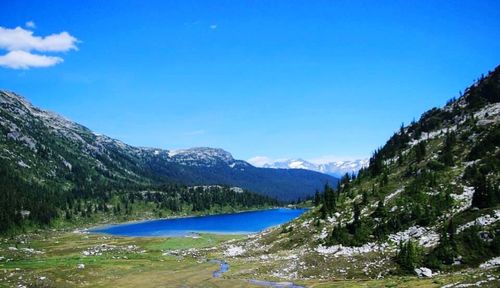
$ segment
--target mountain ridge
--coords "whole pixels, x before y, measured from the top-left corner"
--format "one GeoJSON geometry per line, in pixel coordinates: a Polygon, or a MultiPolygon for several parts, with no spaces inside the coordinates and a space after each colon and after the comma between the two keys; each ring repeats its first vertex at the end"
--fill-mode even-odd
{"type": "Polygon", "coordinates": [[[335,178],[318,173],[267,169],[254,167],[245,161],[234,159],[230,153],[220,148],[197,147],[188,149],[172,150],[144,147],[135,147],[113,138],[92,131],[86,127],[59,115],[36,107],[25,98],[13,92],[0,91],[0,123],[4,137],[0,142],[4,147],[0,151],[0,157],[19,164],[10,168],[34,170],[25,174],[38,181],[48,179],[53,180],[71,178],[75,181],[89,184],[101,181],[108,183],[115,183],[122,181],[131,185],[149,185],[165,182],[177,182],[189,185],[210,185],[225,184],[244,188],[286,201],[294,200],[310,195],[327,183],[337,183],[335,178]]]}

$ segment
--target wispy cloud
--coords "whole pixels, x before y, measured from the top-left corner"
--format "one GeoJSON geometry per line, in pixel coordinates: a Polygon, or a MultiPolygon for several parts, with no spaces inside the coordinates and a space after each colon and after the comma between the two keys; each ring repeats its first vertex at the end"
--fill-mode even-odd
{"type": "MultiPolygon", "coordinates": [[[[35,54],[31,51],[48,52],[66,52],[72,50],[78,50],[77,45],[78,39],[66,32],[62,32],[57,34],[52,34],[44,37],[34,36],[32,31],[17,27],[13,29],[5,28],[0,26],[0,49],[8,50],[8,53],[0,57],[0,66],[15,69],[27,69],[33,67],[48,67],[63,62],[62,57],[35,54]]],[[[26,23],[26,27],[34,28],[35,23],[31,21],[26,23]]]]}
{"type": "Polygon", "coordinates": [[[208,27],[211,27],[209,28],[213,30],[217,29],[218,26],[215,24],[213,24],[208,27]]]}
{"type": "Polygon", "coordinates": [[[27,28],[31,28],[32,29],[36,28],[36,25],[34,21],[29,21],[25,23],[25,25],[27,28]]]}

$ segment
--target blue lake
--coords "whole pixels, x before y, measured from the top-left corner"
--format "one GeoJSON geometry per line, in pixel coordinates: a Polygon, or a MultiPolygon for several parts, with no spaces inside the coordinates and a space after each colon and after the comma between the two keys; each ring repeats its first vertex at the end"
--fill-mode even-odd
{"type": "Polygon", "coordinates": [[[141,236],[145,237],[152,236],[184,236],[196,233],[237,234],[249,234],[259,232],[267,228],[288,222],[304,213],[308,209],[294,209],[279,208],[273,209],[244,212],[239,213],[223,214],[204,216],[164,219],[105,226],[92,229],[88,232],[103,233],[122,236],[141,236]]]}

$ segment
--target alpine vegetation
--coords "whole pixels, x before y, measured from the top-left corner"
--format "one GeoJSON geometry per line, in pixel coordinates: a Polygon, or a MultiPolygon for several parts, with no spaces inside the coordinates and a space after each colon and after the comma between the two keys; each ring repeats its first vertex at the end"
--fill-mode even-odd
{"type": "MultiPolygon", "coordinates": [[[[357,175],[344,175],[335,187],[327,185],[313,197],[315,208],[290,223],[242,243],[243,257],[253,257],[257,259],[294,259],[289,261],[266,261],[266,268],[258,271],[284,279],[375,279],[399,275],[414,275],[425,277],[467,269],[482,269],[499,266],[497,259],[500,255],[500,158],[500,66],[486,76],[482,76],[457,99],[453,98],[442,108],[435,108],[423,113],[419,120],[402,126],[384,145],[373,153],[368,167],[361,169],[357,175]]],[[[499,276],[490,276],[484,283],[495,280],[499,276]]]]}

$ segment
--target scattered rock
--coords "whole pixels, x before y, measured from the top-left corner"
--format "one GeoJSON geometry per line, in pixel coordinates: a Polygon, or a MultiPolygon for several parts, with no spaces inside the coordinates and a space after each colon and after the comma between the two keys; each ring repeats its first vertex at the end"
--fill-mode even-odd
{"type": "Polygon", "coordinates": [[[134,245],[121,246],[117,245],[106,244],[102,244],[87,249],[83,251],[82,250],[82,255],[85,256],[90,256],[103,255],[103,253],[111,252],[116,253],[145,253],[146,251],[139,248],[138,246],[134,245]]]}
{"type": "Polygon", "coordinates": [[[457,228],[457,233],[459,233],[470,227],[475,226],[487,226],[492,224],[500,220],[500,210],[494,210],[493,215],[489,215],[489,214],[481,216],[472,221],[465,224],[457,228]]]}
{"type": "Polygon", "coordinates": [[[411,239],[418,241],[418,244],[425,247],[431,247],[436,246],[439,242],[440,237],[438,233],[429,228],[417,226],[412,226],[406,230],[395,233],[388,236],[389,240],[395,243],[405,242],[411,239]]]}
{"type": "Polygon", "coordinates": [[[495,257],[481,264],[480,264],[479,268],[484,269],[489,269],[494,268],[500,266],[500,257],[495,257]]]}
{"type": "Polygon", "coordinates": [[[386,243],[379,244],[370,242],[360,247],[356,247],[344,246],[340,244],[328,247],[326,246],[320,245],[314,250],[321,254],[332,254],[336,256],[351,256],[365,253],[374,252],[383,252],[389,245],[386,243]]]}

